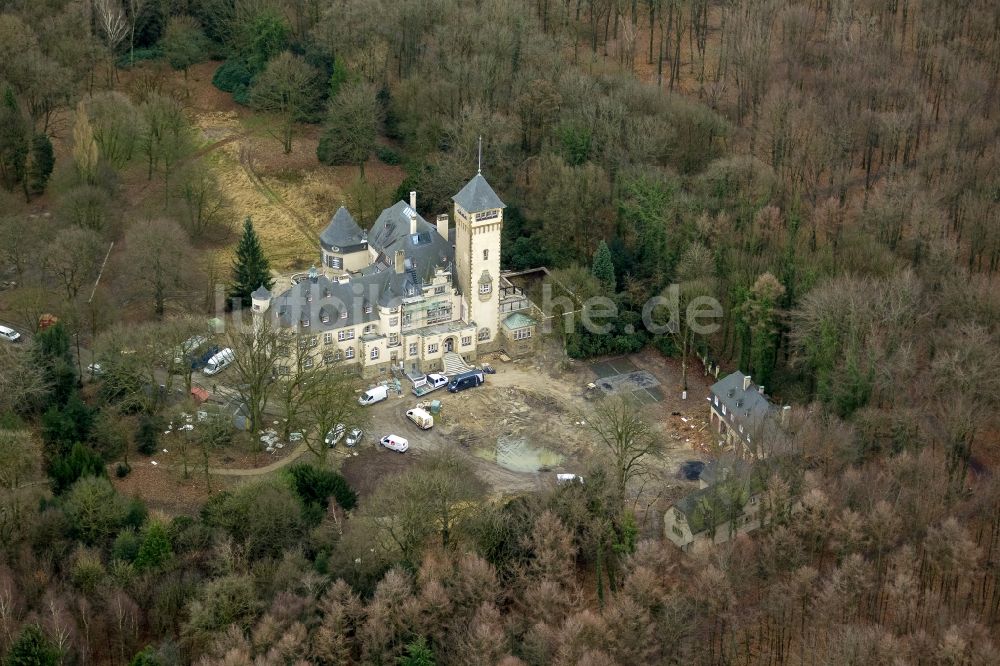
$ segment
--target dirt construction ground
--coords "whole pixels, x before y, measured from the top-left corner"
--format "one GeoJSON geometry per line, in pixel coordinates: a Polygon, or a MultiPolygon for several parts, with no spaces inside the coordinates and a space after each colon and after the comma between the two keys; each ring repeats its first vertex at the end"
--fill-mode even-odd
{"type": "Polygon", "coordinates": [[[405,417],[404,412],[418,403],[405,384],[401,398],[390,392],[390,398],[371,407],[372,426],[363,446],[353,451],[338,447],[334,455],[342,460],[342,472],[362,496],[371,492],[383,479],[407,468],[428,452],[447,448],[469,458],[476,472],[498,497],[539,490],[554,485],[557,472],[583,473],[602,451],[587,422],[594,403],[585,397],[587,385],[616,367],[627,372],[646,371],[659,386],[639,397],[642,411],[666,446],[663,456],[653,464],[653,472],[636,491],[640,496],[638,507],[648,525],[671,501],[697,487],[696,482],[681,480],[678,469],[685,460],[708,461],[711,437],[707,423],[706,397],[709,383],[699,366],[689,368],[689,398],[681,400],[679,363],[651,351],[625,357],[573,363],[560,371],[528,360],[493,364],[497,371],[483,386],[454,394],[442,389],[422,399],[442,401],[433,429],[422,431],[405,417]],[[377,440],[385,434],[396,434],[409,439],[410,450],[402,455],[377,446],[377,440]]]}

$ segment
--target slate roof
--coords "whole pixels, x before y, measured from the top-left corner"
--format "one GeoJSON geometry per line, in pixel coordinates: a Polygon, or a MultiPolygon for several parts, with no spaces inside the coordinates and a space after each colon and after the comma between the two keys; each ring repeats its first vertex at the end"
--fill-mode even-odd
{"type": "Polygon", "coordinates": [[[430,224],[404,201],[400,201],[382,212],[369,233],[369,244],[378,254],[375,262],[362,271],[362,278],[370,281],[373,275],[389,274],[388,287],[399,298],[407,297],[407,285],[414,286],[418,293],[422,286],[431,282],[437,266],[453,272],[454,250],[450,243],[438,233],[436,226],[430,224]],[[395,252],[403,250],[407,265],[402,277],[395,273],[395,252]],[[416,234],[410,234],[410,212],[416,213],[416,234]]]}
{"type": "Polygon", "coordinates": [[[482,175],[478,172],[452,199],[467,212],[476,213],[499,208],[505,208],[505,204],[500,199],[482,175]]]}
{"type": "Polygon", "coordinates": [[[334,215],[329,224],[320,235],[320,242],[324,249],[330,250],[334,247],[342,248],[355,246],[366,242],[367,238],[365,233],[358,225],[347,209],[341,206],[334,215]]]}
{"type": "Polygon", "coordinates": [[[262,285],[252,292],[251,297],[252,299],[261,300],[269,300],[271,296],[271,292],[263,285],[262,285]]]}
{"type": "Polygon", "coordinates": [[[710,391],[712,396],[717,396],[720,404],[726,406],[726,416],[735,422],[755,426],[761,424],[774,408],[765,395],[760,392],[758,387],[751,382],[746,390],[744,390],[744,379],[749,377],[740,371],[736,371],[720,380],[711,386],[710,391]]]}
{"type": "Polygon", "coordinates": [[[354,289],[352,283],[332,281],[322,274],[311,280],[307,280],[293,286],[278,296],[272,304],[272,312],[282,327],[292,327],[308,321],[309,325],[307,330],[317,333],[377,321],[379,314],[373,298],[377,294],[371,294],[367,291],[354,289]],[[371,312],[365,312],[366,306],[371,306],[371,312]],[[345,310],[347,314],[346,319],[340,316],[345,310]]]}
{"type": "Polygon", "coordinates": [[[693,536],[705,530],[713,519],[716,525],[722,524],[733,517],[742,515],[750,497],[761,492],[763,486],[752,477],[745,479],[731,477],[725,481],[691,493],[677,501],[672,508],[679,510],[684,515],[693,536]]]}

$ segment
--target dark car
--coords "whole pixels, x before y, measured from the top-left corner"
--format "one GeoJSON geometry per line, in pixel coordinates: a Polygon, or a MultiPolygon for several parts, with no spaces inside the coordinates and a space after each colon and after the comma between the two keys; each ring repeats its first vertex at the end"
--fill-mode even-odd
{"type": "Polygon", "coordinates": [[[484,373],[480,370],[473,370],[461,373],[452,378],[448,385],[448,391],[453,393],[478,386],[484,383],[484,373]]]}

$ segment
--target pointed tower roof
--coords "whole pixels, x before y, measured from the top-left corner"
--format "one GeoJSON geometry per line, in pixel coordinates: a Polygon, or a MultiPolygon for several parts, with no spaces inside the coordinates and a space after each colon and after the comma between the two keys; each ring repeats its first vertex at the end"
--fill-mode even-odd
{"type": "Polygon", "coordinates": [[[262,284],[251,294],[251,298],[259,300],[269,300],[271,297],[271,292],[262,284]]]}
{"type": "Polygon", "coordinates": [[[452,199],[462,207],[466,212],[475,213],[506,207],[500,199],[486,180],[481,174],[477,173],[452,199]]]}
{"type": "Polygon", "coordinates": [[[319,236],[324,249],[330,250],[334,247],[339,248],[353,246],[366,241],[366,235],[345,207],[341,206],[337,211],[326,228],[319,236]]]}

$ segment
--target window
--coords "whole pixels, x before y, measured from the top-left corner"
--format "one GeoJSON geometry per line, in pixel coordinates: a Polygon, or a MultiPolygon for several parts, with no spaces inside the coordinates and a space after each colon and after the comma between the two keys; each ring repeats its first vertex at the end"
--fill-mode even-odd
{"type": "Polygon", "coordinates": [[[751,505],[755,505],[757,502],[757,497],[755,496],[751,496],[749,500],[749,502],[751,505]]]}
{"type": "Polygon", "coordinates": [[[478,341],[486,341],[490,339],[490,332],[489,328],[481,328],[478,333],[478,341]]]}
{"type": "Polygon", "coordinates": [[[719,404],[718,396],[714,396],[714,403],[717,407],[719,404]]]}
{"type": "Polygon", "coordinates": [[[318,336],[315,335],[310,338],[309,343],[310,343],[310,347],[316,347],[318,343],[318,336]]]}
{"type": "Polygon", "coordinates": [[[339,360],[333,351],[325,351],[323,354],[323,359],[325,364],[329,365],[335,362],[335,360],[339,360]]]}
{"type": "Polygon", "coordinates": [[[682,538],[684,537],[684,533],[683,532],[677,525],[673,525],[672,528],[673,533],[677,536],[682,538]]]}
{"type": "Polygon", "coordinates": [[[301,320],[300,322],[302,327],[309,327],[310,325],[310,321],[308,316],[304,315],[301,320]]]}
{"type": "Polygon", "coordinates": [[[306,356],[303,361],[303,366],[305,369],[309,369],[313,368],[314,360],[312,356],[306,356]]]}
{"type": "Polygon", "coordinates": [[[439,285],[434,287],[434,294],[439,295],[444,294],[446,289],[445,285],[439,285]]]}
{"type": "Polygon", "coordinates": [[[333,342],[333,338],[332,333],[328,332],[324,334],[323,339],[325,344],[327,345],[332,343],[333,342]]]}
{"type": "Polygon", "coordinates": [[[483,259],[484,261],[488,261],[489,257],[489,250],[484,248],[483,253],[483,259]]]}
{"type": "Polygon", "coordinates": [[[286,365],[278,366],[278,374],[281,376],[286,376],[290,375],[290,367],[286,365]]]}
{"type": "Polygon", "coordinates": [[[427,353],[430,354],[436,353],[438,350],[438,344],[434,343],[432,343],[427,345],[427,353]]]}
{"type": "Polygon", "coordinates": [[[348,347],[345,351],[345,358],[348,359],[353,359],[354,357],[354,348],[352,347],[348,347]]]}
{"type": "Polygon", "coordinates": [[[363,332],[366,335],[371,333],[374,329],[374,325],[370,324],[369,324],[364,327],[363,332]]]}
{"type": "Polygon", "coordinates": [[[340,361],[342,357],[342,353],[339,349],[335,351],[334,358],[336,361],[340,361]]]}
{"type": "Polygon", "coordinates": [[[342,269],[343,265],[343,258],[331,255],[327,255],[327,266],[331,268],[338,269],[342,269]]]}
{"type": "Polygon", "coordinates": [[[428,309],[426,315],[426,322],[428,325],[450,320],[452,315],[452,308],[451,303],[444,302],[436,304],[428,309]]]}
{"type": "Polygon", "coordinates": [[[723,404],[722,407],[722,415],[725,416],[727,412],[725,404],[723,404]]]}
{"type": "Polygon", "coordinates": [[[411,343],[409,346],[409,355],[412,356],[416,356],[418,352],[418,344],[416,343],[411,343]]]}
{"type": "Polygon", "coordinates": [[[514,331],[514,341],[527,339],[531,337],[531,328],[522,328],[514,331]]]}
{"type": "Polygon", "coordinates": [[[394,316],[390,318],[389,322],[389,326],[394,327],[398,325],[399,319],[399,318],[394,316]]]}
{"type": "Polygon", "coordinates": [[[466,337],[462,337],[461,344],[463,346],[470,346],[472,343],[472,337],[470,336],[464,336],[466,337]]]}
{"type": "Polygon", "coordinates": [[[348,315],[347,309],[346,308],[340,312],[340,319],[347,319],[348,315]]]}
{"type": "Polygon", "coordinates": [[[484,282],[479,284],[479,294],[487,294],[491,293],[492,287],[491,283],[487,282],[484,282]]]}
{"type": "Polygon", "coordinates": [[[329,323],[330,319],[330,317],[329,313],[325,310],[322,310],[320,316],[321,321],[324,325],[325,324],[329,323]]]}
{"type": "Polygon", "coordinates": [[[410,326],[412,323],[412,313],[408,312],[403,314],[402,321],[403,326],[410,326]]]}
{"type": "Polygon", "coordinates": [[[338,340],[342,341],[354,339],[355,335],[355,331],[353,329],[349,330],[342,330],[338,332],[338,340]]]}
{"type": "Polygon", "coordinates": [[[366,314],[371,314],[372,312],[372,307],[370,304],[366,304],[364,308],[365,315],[366,314]]]}
{"type": "Polygon", "coordinates": [[[389,346],[395,346],[399,344],[399,337],[397,333],[390,333],[389,338],[389,346]]]}
{"type": "Polygon", "coordinates": [[[370,356],[371,359],[374,360],[378,359],[380,351],[379,348],[376,347],[371,349],[370,356]]]}

